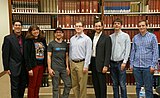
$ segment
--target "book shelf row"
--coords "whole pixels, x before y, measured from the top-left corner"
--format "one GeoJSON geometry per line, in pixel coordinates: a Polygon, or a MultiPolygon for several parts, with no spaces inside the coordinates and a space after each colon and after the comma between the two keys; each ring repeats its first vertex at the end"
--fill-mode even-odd
{"type": "MultiPolygon", "coordinates": [[[[17,14],[13,14],[12,17],[13,20],[17,20],[18,19],[23,21],[24,25],[24,29],[28,29],[31,24],[36,24],[42,29],[53,29],[57,27],[70,28],[74,28],[75,26],[75,22],[78,20],[80,20],[84,22],[85,28],[93,28],[94,22],[94,17],[98,15],[35,15],[17,14]]],[[[118,18],[122,19],[123,23],[122,24],[122,28],[127,28],[135,29],[137,28],[137,24],[139,20],[147,20],[148,22],[148,27],[151,27],[160,28],[160,15],[108,15],[104,16],[104,28],[112,28],[112,22],[117,18],[118,18]]]]}
{"type": "Polygon", "coordinates": [[[148,3],[147,1],[149,8],[149,12],[160,12],[160,6],[159,8],[160,1],[158,0],[148,0],[148,3]]]}
{"type": "Polygon", "coordinates": [[[34,24],[38,25],[41,29],[49,29],[53,27],[51,27],[52,25],[52,16],[48,15],[12,15],[12,19],[15,20],[21,20],[22,21],[24,26],[23,25],[23,29],[28,29],[30,25],[34,24]]]}
{"type": "Polygon", "coordinates": [[[12,0],[12,12],[51,12],[68,13],[86,13],[84,12],[97,13],[98,11],[98,0],[12,0]],[[32,9],[27,9],[30,8],[32,9]]]}
{"type": "MultiPolygon", "coordinates": [[[[15,12],[50,12],[67,13],[95,13],[102,12],[101,9],[102,4],[101,0],[12,0],[12,11],[15,12]]],[[[159,1],[157,0],[149,0],[144,4],[140,1],[135,1],[129,0],[131,1],[122,2],[117,0],[117,2],[105,1],[104,2],[104,12],[107,13],[109,12],[113,13],[118,12],[122,13],[131,12],[143,12],[144,10],[142,6],[143,5],[145,5],[145,8],[148,9],[144,11],[149,12],[160,12],[159,3],[159,1]]]]}

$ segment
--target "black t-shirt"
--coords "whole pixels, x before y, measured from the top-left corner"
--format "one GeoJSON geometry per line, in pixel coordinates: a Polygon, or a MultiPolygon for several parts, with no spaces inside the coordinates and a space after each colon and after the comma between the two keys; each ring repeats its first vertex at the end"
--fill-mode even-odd
{"type": "Polygon", "coordinates": [[[59,70],[67,68],[66,67],[66,61],[65,63],[66,59],[66,52],[68,52],[68,48],[67,43],[63,41],[62,43],[59,43],[54,40],[53,41],[49,43],[47,51],[50,52],[52,52],[52,60],[51,67],[56,70],[59,70]]]}
{"type": "Polygon", "coordinates": [[[34,40],[35,48],[36,58],[38,66],[39,65],[43,65],[44,59],[44,53],[45,47],[43,43],[37,40],[34,40]]]}

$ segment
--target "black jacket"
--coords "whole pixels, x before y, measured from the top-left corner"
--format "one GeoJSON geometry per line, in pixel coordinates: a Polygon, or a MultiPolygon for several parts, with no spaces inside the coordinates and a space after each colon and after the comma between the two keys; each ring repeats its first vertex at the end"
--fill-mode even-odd
{"type": "MultiPolygon", "coordinates": [[[[3,62],[4,70],[7,71],[5,70],[10,70],[13,76],[18,76],[20,73],[22,69],[22,65],[23,67],[25,66],[24,63],[24,59],[23,55],[20,50],[20,46],[17,38],[15,34],[13,33],[10,35],[5,36],[4,41],[2,47],[2,54],[3,62]]],[[[22,36],[22,42],[24,46],[24,42],[25,40],[22,36]]]]}
{"type": "MultiPolygon", "coordinates": [[[[103,67],[105,66],[109,67],[111,54],[112,46],[111,42],[111,38],[108,36],[107,36],[103,33],[102,33],[97,43],[96,48],[96,56],[95,60],[96,64],[96,68],[98,72],[102,72],[103,67]]],[[[94,32],[91,36],[90,35],[92,42],[95,34],[95,33],[94,32]]],[[[93,63],[91,60],[91,66],[89,67],[92,67],[93,63]]]]}
{"type": "MultiPolygon", "coordinates": [[[[24,52],[25,64],[28,70],[30,70],[37,65],[36,54],[35,55],[36,51],[35,53],[35,47],[34,40],[32,39],[26,39],[24,46],[24,52]]],[[[46,68],[47,64],[47,48],[46,41],[44,38],[43,40],[39,40],[38,42],[42,42],[45,47],[44,53],[44,57],[43,64],[46,68]]]]}

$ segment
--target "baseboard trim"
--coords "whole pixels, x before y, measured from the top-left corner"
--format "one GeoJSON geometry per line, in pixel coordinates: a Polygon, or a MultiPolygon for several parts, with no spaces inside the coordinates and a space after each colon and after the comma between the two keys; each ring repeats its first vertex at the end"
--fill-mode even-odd
{"type": "Polygon", "coordinates": [[[3,72],[0,72],[0,77],[1,77],[7,73],[5,71],[1,71],[3,72]]]}

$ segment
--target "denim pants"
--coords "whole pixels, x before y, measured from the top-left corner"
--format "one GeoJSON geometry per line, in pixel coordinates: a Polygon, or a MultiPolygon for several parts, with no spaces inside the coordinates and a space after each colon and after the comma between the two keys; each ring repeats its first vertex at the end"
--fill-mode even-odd
{"type": "Polygon", "coordinates": [[[110,69],[111,77],[113,82],[113,86],[114,98],[120,98],[119,91],[119,87],[120,85],[121,93],[121,98],[127,98],[127,94],[126,83],[126,70],[125,68],[122,72],[121,67],[122,62],[116,63],[117,62],[113,62],[111,61],[110,65],[111,65],[110,69]]]}
{"type": "Polygon", "coordinates": [[[67,75],[67,71],[65,69],[63,70],[58,70],[60,71],[54,70],[55,72],[55,74],[52,79],[53,91],[53,98],[58,98],[58,94],[59,94],[58,90],[59,82],[59,77],[61,77],[61,78],[64,83],[64,87],[63,96],[62,94],[61,98],[68,98],[69,96],[69,95],[71,88],[71,81],[70,76],[67,75]]]}
{"type": "Polygon", "coordinates": [[[152,90],[153,84],[153,74],[150,73],[150,67],[146,68],[134,67],[133,69],[133,73],[135,78],[136,84],[136,90],[137,98],[139,98],[139,93],[142,86],[146,87],[145,88],[145,90],[146,98],[153,98],[153,88],[152,90]]]}

